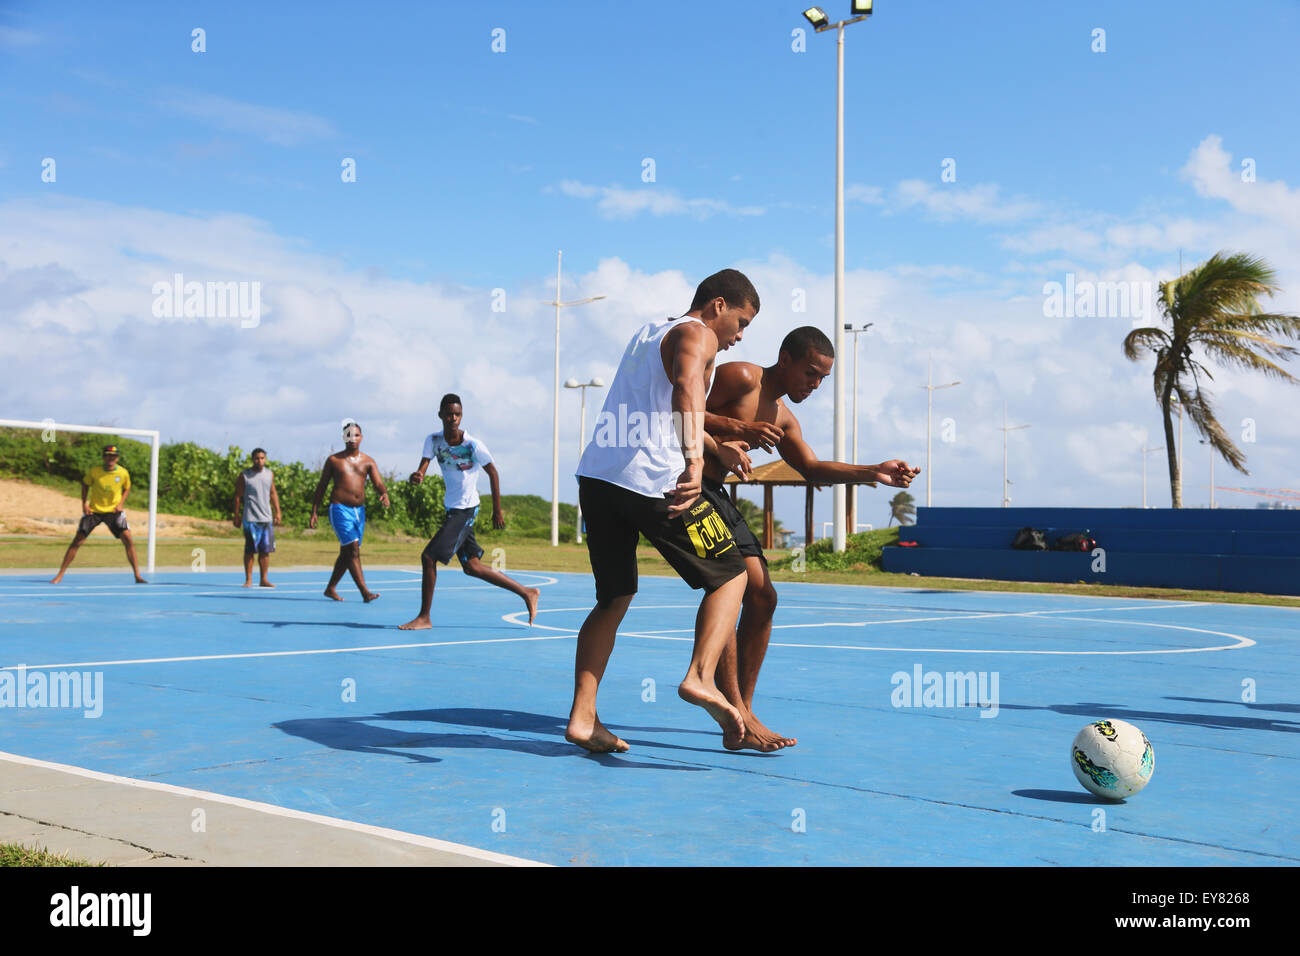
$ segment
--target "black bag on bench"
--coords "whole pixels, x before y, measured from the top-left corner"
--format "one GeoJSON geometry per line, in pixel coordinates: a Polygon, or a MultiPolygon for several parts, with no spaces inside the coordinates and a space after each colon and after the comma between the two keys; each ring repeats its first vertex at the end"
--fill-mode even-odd
{"type": "Polygon", "coordinates": [[[1047,550],[1045,533],[1041,530],[1030,527],[1024,527],[1017,532],[1012,544],[1012,549],[1025,550],[1047,550]]]}
{"type": "Polygon", "coordinates": [[[1080,552],[1090,552],[1097,546],[1095,541],[1087,530],[1081,533],[1073,533],[1060,536],[1055,539],[1052,545],[1052,550],[1057,551],[1080,552]]]}

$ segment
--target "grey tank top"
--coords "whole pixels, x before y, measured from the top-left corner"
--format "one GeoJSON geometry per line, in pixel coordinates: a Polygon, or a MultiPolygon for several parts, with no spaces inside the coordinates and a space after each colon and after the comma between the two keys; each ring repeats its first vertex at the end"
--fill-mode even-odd
{"type": "Polygon", "coordinates": [[[245,486],[244,495],[243,520],[249,522],[271,522],[273,518],[270,503],[270,492],[272,485],[272,470],[264,467],[260,473],[250,467],[243,472],[245,486]]]}

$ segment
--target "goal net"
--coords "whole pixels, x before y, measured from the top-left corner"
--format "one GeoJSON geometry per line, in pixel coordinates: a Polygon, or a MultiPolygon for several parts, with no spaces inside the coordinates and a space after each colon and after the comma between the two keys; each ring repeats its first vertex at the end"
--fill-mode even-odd
{"type": "Polygon", "coordinates": [[[49,419],[41,421],[31,421],[0,419],[0,427],[35,430],[40,433],[42,441],[51,443],[57,440],[56,436],[61,432],[96,434],[137,438],[147,440],[150,445],[150,463],[148,487],[148,514],[147,571],[151,573],[155,570],[157,532],[157,496],[160,438],[159,430],[138,429],[59,423],[49,419]]]}

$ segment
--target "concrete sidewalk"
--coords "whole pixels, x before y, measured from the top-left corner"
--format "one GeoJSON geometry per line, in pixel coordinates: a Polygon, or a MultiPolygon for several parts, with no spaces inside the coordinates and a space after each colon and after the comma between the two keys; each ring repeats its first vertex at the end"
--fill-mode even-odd
{"type": "Polygon", "coordinates": [[[131,779],[0,752],[0,842],[35,847],[96,863],[127,866],[463,866],[539,865],[530,861],[422,836],[151,781],[131,779]]]}

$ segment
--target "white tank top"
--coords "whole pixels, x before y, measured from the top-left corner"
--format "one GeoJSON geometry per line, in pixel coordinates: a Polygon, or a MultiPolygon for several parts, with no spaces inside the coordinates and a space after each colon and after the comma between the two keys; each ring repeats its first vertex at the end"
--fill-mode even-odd
{"type": "Polygon", "coordinates": [[[662,498],[664,491],[671,491],[685,467],[685,461],[672,416],[672,383],[665,372],[660,347],[663,337],[684,322],[703,323],[694,318],[668,318],[647,324],[633,336],[622,358],[593,433],[578,464],[577,475],[606,481],[647,497],[662,498]]]}

